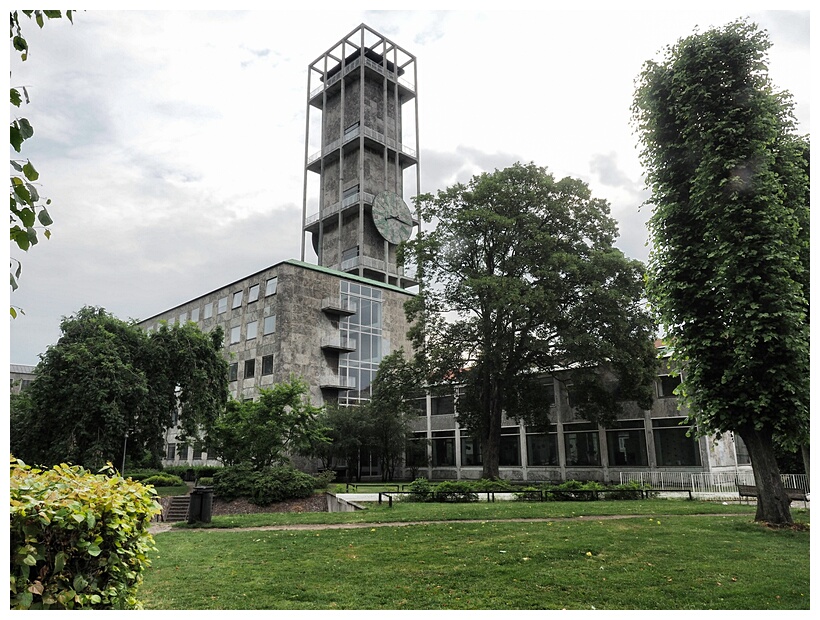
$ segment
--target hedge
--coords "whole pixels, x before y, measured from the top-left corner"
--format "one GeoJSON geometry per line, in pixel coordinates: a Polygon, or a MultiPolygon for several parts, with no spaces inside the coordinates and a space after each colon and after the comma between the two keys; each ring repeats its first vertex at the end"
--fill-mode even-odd
{"type": "Polygon", "coordinates": [[[139,483],[119,477],[111,465],[94,475],[81,467],[60,464],[47,471],[31,467],[11,456],[10,480],[11,511],[10,526],[10,609],[142,609],[136,595],[145,571],[150,564],[148,553],[155,550],[153,538],[148,531],[152,517],[161,511],[154,490],[139,483]]]}

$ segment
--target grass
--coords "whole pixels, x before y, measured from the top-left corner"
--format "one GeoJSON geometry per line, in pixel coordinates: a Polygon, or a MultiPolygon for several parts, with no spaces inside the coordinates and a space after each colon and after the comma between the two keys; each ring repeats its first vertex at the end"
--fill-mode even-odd
{"type": "MultiPolygon", "coordinates": [[[[809,531],[772,530],[752,522],[753,507],[672,500],[627,502],[505,503],[457,505],[401,504],[354,513],[321,513],[325,523],[456,519],[429,524],[298,531],[195,529],[156,535],[156,550],[139,595],[146,609],[709,609],[809,609],[809,531]],[[534,509],[548,521],[506,522],[499,519],[535,517],[534,509]],[[595,518],[618,513],[644,515],[626,519],[595,518]],[[584,514],[584,519],[559,519],[584,514]]],[[[267,524],[316,523],[316,514],[269,514],[213,519],[236,521],[236,525],[267,524]]],[[[793,510],[795,521],[808,522],[808,511],[793,510]]]]}

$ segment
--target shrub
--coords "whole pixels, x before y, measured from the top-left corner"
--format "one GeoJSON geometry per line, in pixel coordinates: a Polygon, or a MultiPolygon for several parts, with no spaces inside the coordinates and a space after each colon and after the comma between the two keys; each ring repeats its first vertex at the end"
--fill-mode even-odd
{"type": "Polygon", "coordinates": [[[292,467],[270,467],[255,471],[251,465],[245,463],[220,469],[213,477],[214,496],[229,501],[242,497],[257,505],[263,506],[288,499],[309,497],[313,492],[316,478],[292,467]]]}
{"type": "Polygon", "coordinates": [[[436,500],[444,502],[469,502],[478,501],[478,495],[473,489],[472,483],[468,482],[455,482],[445,481],[436,485],[433,492],[436,500]]]}
{"type": "Polygon", "coordinates": [[[319,489],[323,490],[327,489],[332,482],[336,479],[336,472],[332,470],[325,470],[320,472],[314,476],[315,483],[314,484],[314,489],[319,489]]]}
{"type": "Polygon", "coordinates": [[[178,476],[169,474],[155,474],[155,475],[145,478],[141,482],[145,485],[151,485],[155,487],[161,487],[184,486],[185,482],[178,476]]]}
{"type": "Polygon", "coordinates": [[[214,482],[212,477],[202,477],[197,480],[197,486],[202,486],[200,487],[209,486],[213,486],[214,482]]]}
{"type": "Polygon", "coordinates": [[[490,492],[494,491],[499,492],[510,492],[516,490],[516,486],[505,480],[498,479],[494,480],[488,479],[482,479],[469,482],[471,489],[478,492],[490,492]]]}
{"type": "Polygon", "coordinates": [[[433,485],[425,478],[418,478],[406,486],[410,493],[407,497],[407,501],[424,502],[433,501],[432,493],[433,489],[433,485]]]}
{"type": "Polygon", "coordinates": [[[160,511],[155,492],[139,483],[119,477],[110,464],[101,473],[93,474],[78,466],[58,465],[47,471],[33,468],[11,456],[11,503],[10,532],[11,569],[10,582],[10,608],[16,609],[141,609],[136,596],[144,571],[150,564],[148,552],[155,549],[148,528],[153,515],[160,511]]]}

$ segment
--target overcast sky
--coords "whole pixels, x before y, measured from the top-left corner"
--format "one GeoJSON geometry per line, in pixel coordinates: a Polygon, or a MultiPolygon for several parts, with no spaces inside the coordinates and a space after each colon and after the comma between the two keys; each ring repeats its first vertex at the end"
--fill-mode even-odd
{"type": "Polygon", "coordinates": [[[810,133],[809,12],[736,10],[654,11],[427,12],[421,11],[203,12],[78,11],[72,25],[65,20],[49,21],[42,31],[25,18],[22,25],[31,50],[26,62],[11,54],[11,84],[27,86],[32,103],[11,113],[31,120],[36,134],[22,150],[40,172],[40,194],[52,198],[53,236],[26,253],[11,251],[24,262],[20,288],[9,299],[26,313],[10,323],[10,363],[32,364],[59,336],[59,321],[86,305],[102,306],[122,319],[146,318],[280,261],[299,257],[308,64],[363,22],[417,56],[421,177],[422,191],[435,191],[479,173],[530,160],[561,177],[568,175],[586,180],[596,197],[607,199],[620,226],[619,247],[629,256],[646,261],[646,194],[629,115],[634,82],[646,60],[660,58],[661,50],[681,37],[746,16],[767,30],[773,44],[768,65],[775,85],[794,94],[800,133],[810,133]]]}

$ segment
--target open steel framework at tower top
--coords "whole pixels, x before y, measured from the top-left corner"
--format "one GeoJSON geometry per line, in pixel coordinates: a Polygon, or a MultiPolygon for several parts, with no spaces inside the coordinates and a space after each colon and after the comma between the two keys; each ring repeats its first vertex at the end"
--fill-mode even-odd
{"type": "Polygon", "coordinates": [[[390,214],[391,209],[403,210],[420,191],[418,140],[417,70],[415,57],[363,23],[309,65],[308,78],[301,258],[305,260],[305,239],[309,233],[319,265],[405,288],[415,286],[418,282],[396,262],[396,245],[421,224],[412,209],[404,227],[392,234],[385,231],[384,219],[400,219],[390,214]],[[405,186],[414,182],[416,191],[405,197],[405,186]]]}

